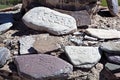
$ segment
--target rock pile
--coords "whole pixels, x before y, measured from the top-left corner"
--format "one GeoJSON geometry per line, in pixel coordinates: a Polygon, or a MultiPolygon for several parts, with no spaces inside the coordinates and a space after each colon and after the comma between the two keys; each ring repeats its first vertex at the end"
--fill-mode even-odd
{"type": "MultiPolygon", "coordinates": [[[[77,24],[77,20],[73,16],[60,12],[56,10],[56,11],[46,7],[35,7],[29,11],[23,16],[21,20],[15,20],[16,14],[8,15],[10,19],[7,24],[4,19],[3,17],[3,23],[0,19],[1,23],[0,28],[0,32],[4,32],[0,37],[0,68],[0,74],[1,78],[13,80],[17,79],[20,80],[75,80],[110,80],[110,78],[114,80],[116,79],[120,79],[120,74],[119,70],[120,66],[120,54],[119,56],[120,48],[120,32],[118,28],[110,29],[108,28],[106,29],[100,26],[96,26],[96,20],[92,25],[84,26],[78,26],[77,24]],[[7,74],[2,74],[1,75],[2,71],[6,73],[7,74]],[[108,72],[111,76],[106,75],[108,72]],[[7,72],[6,72],[3,70],[7,70],[7,72]],[[15,16],[13,19],[13,15],[15,16]],[[9,28],[12,27],[12,29],[9,28]],[[102,77],[100,76],[103,75],[102,77]]],[[[99,18],[102,19],[99,21],[104,22],[103,18],[99,18]]],[[[103,26],[107,27],[107,24],[103,26]]]]}

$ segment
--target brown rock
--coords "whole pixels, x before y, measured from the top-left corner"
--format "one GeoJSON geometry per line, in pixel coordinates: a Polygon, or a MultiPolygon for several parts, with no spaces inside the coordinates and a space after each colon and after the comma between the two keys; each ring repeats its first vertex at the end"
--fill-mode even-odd
{"type": "Polygon", "coordinates": [[[56,79],[56,75],[58,77],[65,77],[69,74],[68,73],[72,72],[73,68],[73,66],[66,62],[61,59],[58,58],[53,56],[42,54],[34,54],[36,55],[31,55],[17,56],[15,57],[15,61],[14,61],[16,65],[20,75],[27,78],[31,80],[40,80],[44,78],[44,79],[47,78],[55,77],[56,79]]]}
{"type": "Polygon", "coordinates": [[[60,47],[60,43],[59,45],[60,41],[60,38],[48,35],[49,34],[44,34],[42,35],[36,36],[36,39],[34,44],[33,45],[34,49],[41,53],[52,52],[50,51],[58,50],[60,47]]]}
{"type": "Polygon", "coordinates": [[[68,10],[79,10],[88,8],[89,9],[93,8],[95,5],[94,4],[98,1],[96,0],[83,0],[85,1],[81,0],[38,0],[40,1],[36,0],[22,0],[23,6],[23,8],[26,12],[27,11],[32,8],[38,6],[46,6],[52,8],[56,8],[68,10]]]}

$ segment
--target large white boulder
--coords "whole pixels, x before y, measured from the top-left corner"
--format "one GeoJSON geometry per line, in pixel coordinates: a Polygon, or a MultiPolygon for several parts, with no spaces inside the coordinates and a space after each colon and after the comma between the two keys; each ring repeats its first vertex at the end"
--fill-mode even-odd
{"type": "Polygon", "coordinates": [[[46,31],[52,34],[57,35],[61,35],[71,33],[77,30],[76,21],[72,16],[65,14],[63,14],[59,12],[55,11],[45,7],[38,7],[34,8],[29,11],[24,15],[22,19],[23,19],[23,21],[28,27],[33,29],[35,30],[42,31],[46,31]]]}

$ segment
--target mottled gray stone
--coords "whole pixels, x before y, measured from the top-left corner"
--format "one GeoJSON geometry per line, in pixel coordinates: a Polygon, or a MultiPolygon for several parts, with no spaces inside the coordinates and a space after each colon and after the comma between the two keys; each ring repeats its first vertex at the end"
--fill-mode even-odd
{"type": "Polygon", "coordinates": [[[114,16],[117,16],[119,12],[119,9],[118,0],[106,0],[107,2],[110,13],[114,16]]]}
{"type": "Polygon", "coordinates": [[[67,46],[65,47],[65,51],[66,55],[70,58],[69,59],[75,67],[86,68],[91,68],[92,67],[100,60],[101,56],[99,52],[99,51],[98,47],[91,47],[77,46],[67,46]]]}
{"type": "Polygon", "coordinates": [[[72,16],[65,14],[63,14],[59,12],[53,10],[45,7],[37,7],[35,8],[34,8],[29,11],[24,15],[22,19],[23,19],[23,21],[27,26],[27,27],[31,28],[35,30],[42,31],[46,31],[52,34],[56,35],[60,35],[72,33],[77,30],[76,21],[72,16]]]}
{"type": "Polygon", "coordinates": [[[101,39],[115,39],[118,38],[116,39],[120,38],[120,31],[110,29],[110,30],[101,29],[89,28],[88,29],[87,28],[85,32],[90,35],[96,38],[101,39]]]}
{"type": "Polygon", "coordinates": [[[61,59],[54,56],[52,56],[44,54],[35,54],[33,55],[28,55],[20,56],[16,56],[14,61],[17,67],[18,71],[20,75],[27,78],[31,80],[43,80],[41,79],[45,80],[47,77],[47,79],[53,77],[51,78],[60,77],[65,77],[70,73],[72,72],[73,68],[73,66],[61,59]]]}
{"type": "Polygon", "coordinates": [[[0,34],[4,33],[6,31],[12,27],[14,25],[10,22],[2,24],[0,26],[0,34]]]}
{"type": "Polygon", "coordinates": [[[84,28],[84,26],[89,25],[91,24],[91,20],[90,15],[87,11],[87,10],[73,11],[68,11],[59,9],[55,9],[55,10],[60,12],[63,13],[67,14],[75,18],[77,26],[78,27],[84,28]]]}
{"type": "Polygon", "coordinates": [[[20,52],[19,50],[20,54],[22,54],[35,53],[36,52],[33,48],[33,43],[34,45],[35,39],[31,36],[24,36],[26,37],[21,37],[19,41],[20,45],[20,52]]]}
{"type": "Polygon", "coordinates": [[[111,63],[106,63],[105,66],[106,67],[110,70],[112,71],[115,70],[120,69],[120,65],[111,63]]]}
{"type": "Polygon", "coordinates": [[[0,47],[0,67],[4,66],[8,59],[9,61],[10,58],[10,52],[7,48],[3,47],[0,47]]]}
{"type": "Polygon", "coordinates": [[[116,54],[120,54],[120,42],[105,42],[100,45],[100,49],[108,53],[116,54]]]}

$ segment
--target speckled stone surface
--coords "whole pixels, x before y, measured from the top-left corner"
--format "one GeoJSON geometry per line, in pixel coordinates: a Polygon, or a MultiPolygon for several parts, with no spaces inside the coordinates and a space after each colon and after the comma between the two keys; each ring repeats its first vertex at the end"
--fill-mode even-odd
{"type": "Polygon", "coordinates": [[[36,54],[32,55],[28,55],[20,56],[16,56],[14,59],[14,61],[17,67],[18,71],[20,74],[22,76],[32,80],[40,80],[44,78],[45,80],[45,78],[62,77],[66,77],[68,73],[72,72],[73,68],[73,66],[72,65],[68,63],[63,60],[56,57],[44,54],[36,54]]]}

